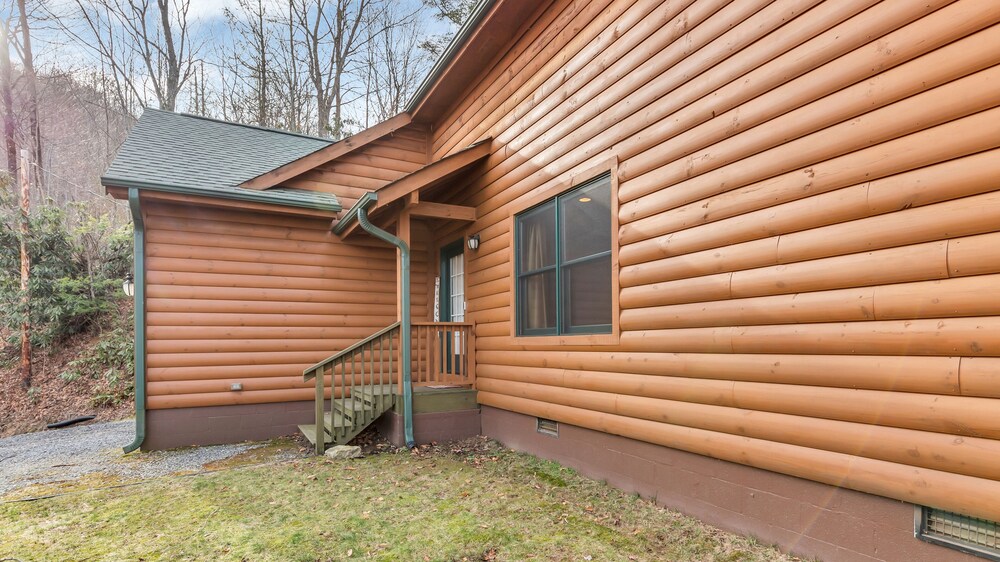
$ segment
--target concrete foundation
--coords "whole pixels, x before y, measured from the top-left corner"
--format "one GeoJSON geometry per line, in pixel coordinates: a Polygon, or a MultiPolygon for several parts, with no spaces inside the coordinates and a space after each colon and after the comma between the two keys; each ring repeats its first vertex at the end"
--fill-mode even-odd
{"type": "MultiPolygon", "coordinates": [[[[251,440],[264,440],[298,433],[298,425],[314,423],[314,401],[149,410],[146,419],[146,438],[142,446],[142,450],[159,450],[181,447],[233,443],[251,440]]],[[[418,444],[460,439],[480,434],[480,417],[475,391],[467,388],[438,388],[416,387],[413,396],[414,418],[414,435],[418,444]]],[[[403,434],[402,399],[400,395],[393,409],[376,421],[376,428],[395,444],[401,446],[405,445],[403,434]]]]}
{"type": "Polygon", "coordinates": [[[142,450],[159,450],[187,446],[232,443],[250,440],[263,440],[297,433],[299,424],[314,423],[314,401],[293,402],[149,410],[146,419],[146,438],[142,446],[142,450]]]}
{"type": "Polygon", "coordinates": [[[537,418],[483,406],[481,417],[483,434],[498,440],[509,447],[556,461],[594,479],[604,480],[619,489],[636,493],[723,529],[751,536],[799,556],[830,562],[871,562],[875,561],[924,562],[973,562],[981,559],[947,548],[930,544],[914,537],[914,506],[908,503],[840,488],[565,424],[559,424],[558,438],[537,432],[537,418]]]}
{"type": "MultiPolygon", "coordinates": [[[[481,434],[480,411],[476,399],[476,391],[466,388],[447,388],[415,387],[413,392],[414,430],[414,439],[417,444],[458,440],[481,434]]],[[[394,408],[381,417],[376,423],[377,430],[391,442],[398,446],[405,446],[403,408],[402,396],[397,396],[394,408]]]]}

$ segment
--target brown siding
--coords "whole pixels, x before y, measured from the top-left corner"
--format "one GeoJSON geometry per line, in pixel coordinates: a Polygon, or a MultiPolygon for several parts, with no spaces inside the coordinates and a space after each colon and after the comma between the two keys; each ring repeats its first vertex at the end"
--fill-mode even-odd
{"type": "Polygon", "coordinates": [[[482,247],[468,257],[469,311],[476,324],[481,403],[881,495],[1000,520],[1000,374],[1000,310],[992,293],[1000,273],[1000,183],[1000,4],[970,0],[837,1],[614,2],[555,2],[434,129],[431,154],[436,159],[484,137],[495,139],[482,177],[452,194],[449,202],[477,206],[482,247]],[[511,334],[511,214],[540,193],[613,157],[619,162],[620,342],[596,347],[587,340],[564,337],[561,345],[532,342],[511,334]]]}
{"type": "MultiPolygon", "coordinates": [[[[329,219],[286,218],[276,215],[149,202],[143,203],[147,218],[147,321],[148,407],[152,409],[297,401],[313,398],[312,383],[302,383],[302,370],[397,320],[395,250],[364,238],[347,245],[329,232],[329,219]],[[243,383],[243,392],[229,391],[232,382],[243,383]]],[[[413,283],[423,287],[426,282],[426,260],[416,259],[413,283]]],[[[422,290],[413,296],[416,309],[427,308],[426,295],[422,290]]]]}
{"type": "Polygon", "coordinates": [[[364,193],[375,190],[418,169],[427,163],[427,133],[419,125],[410,125],[365,145],[337,159],[282,183],[283,186],[337,194],[344,209],[348,209],[364,193]]]}

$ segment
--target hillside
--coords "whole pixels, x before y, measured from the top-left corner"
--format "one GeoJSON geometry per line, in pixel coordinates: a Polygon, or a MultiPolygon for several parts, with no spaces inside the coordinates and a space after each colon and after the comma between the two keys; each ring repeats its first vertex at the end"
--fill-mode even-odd
{"type": "MultiPolygon", "coordinates": [[[[0,350],[0,388],[6,389],[0,396],[0,437],[46,429],[46,424],[83,415],[97,415],[96,421],[118,420],[134,415],[132,370],[130,360],[132,345],[129,303],[123,303],[121,313],[115,318],[105,318],[100,327],[69,337],[58,345],[34,350],[33,382],[29,390],[22,389],[18,373],[19,347],[8,344],[0,350]]],[[[5,334],[1,334],[3,343],[10,339],[5,334]]]]}

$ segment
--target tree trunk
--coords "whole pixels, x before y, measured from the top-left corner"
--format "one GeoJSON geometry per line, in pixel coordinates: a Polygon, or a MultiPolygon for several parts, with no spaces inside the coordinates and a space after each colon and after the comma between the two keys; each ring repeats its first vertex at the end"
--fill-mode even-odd
{"type": "Polygon", "coordinates": [[[175,111],[176,100],[181,83],[180,78],[180,70],[177,52],[175,48],[169,13],[170,4],[168,0],[157,0],[164,43],[163,49],[166,55],[166,85],[160,100],[160,110],[175,111]]]}
{"type": "MultiPolygon", "coordinates": [[[[25,5],[25,0],[18,0],[20,22],[23,41],[23,62],[24,73],[27,79],[29,97],[27,110],[29,121],[29,126],[33,144],[33,161],[40,165],[42,161],[42,142],[38,118],[38,105],[37,82],[33,61],[30,32],[25,5]]],[[[36,177],[36,182],[41,189],[41,178],[36,177]]]]}
{"type": "Polygon", "coordinates": [[[0,96],[2,100],[4,116],[3,132],[7,159],[7,166],[12,178],[16,176],[17,170],[17,151],[15,137],[15,127],[13,103],[13,75],[9,49],[9,24],[6,20],[0,23],[0,96]]]}
{"type": "Polygon", "coordinates": [[[30,232],[29,220],[30,206],[30,158],[28,149],[21,149],[20,178],[21,199],[20,204],[21,217],[20,228],[20,237],[21,297],[24,317],[21,326],[21,355],[20,370],[22,385],[25,389],[30,388],[32,380],[32,371],[30,333],[31,329],[30,320],[30,305],[29,286],[30,260],[28,252],[28,239],[30,232]]]}
{"type": "Polygon", "coordinates": [[[318,137],[331,137],[330,117],[331,107],[331,100],[324,96],[316,95],[317,111],[318,137]]]}

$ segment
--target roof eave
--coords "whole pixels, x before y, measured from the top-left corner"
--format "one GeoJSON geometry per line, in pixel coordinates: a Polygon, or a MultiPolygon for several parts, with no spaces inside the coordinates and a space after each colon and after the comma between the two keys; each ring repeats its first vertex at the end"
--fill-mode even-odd
{"type": "Polygon", "coordinates": [[[329,204],[312,201],[297,200],[277,193],[266,191],[210,189],[171,185],[125,179],[106,176],[101,176],[101,184],[106,187],[134,188],[144,190],[195,196],[234,200],[288,207],[301,208],[336,213],[344,210],[338,201],[329,204]]]}
{"type": "Polygon", "coordinates": [[[405,106],[404,112],[412,115],[448,66],[459,52],[471,34],[476,30],[496,0],[480,0],[478,4],[474,7],[469,17],[456,33],[452,40],[432,67],[430,71],[421,83],[405,106]]]}

